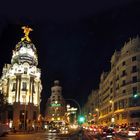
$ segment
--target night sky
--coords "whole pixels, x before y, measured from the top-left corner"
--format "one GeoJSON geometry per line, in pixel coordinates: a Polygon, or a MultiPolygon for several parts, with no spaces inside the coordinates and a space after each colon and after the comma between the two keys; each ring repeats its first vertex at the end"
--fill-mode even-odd
{"type": "Polygon", "coordinates": [[[41,112],[43,112],[45,103],[50,95],[50,89],[55,79],[59,79],[63,89],[63,94],[64,98],[71,98],[76,99],[82,107],[86,101],[88,96],[91,92],[92,89],[98,89],[101,72],[110,70],[110,60],[115,50],[118,50],[123,47],[124,43],[128,41],[130,37],[140,36],[140,4],[139,0],[96,0],[60,1],[52,1],[48,2],[42,1],[22,1],[6,1],[0,4],[0,71],[5,63],[10,63],[12,55],[12,51],[23,35],[21,28],[24,25],[28,25],[35,30],[29,35],[38,50],[39,66],[42,71],[42,82],[43,86],[41,108],[41,112]]]}

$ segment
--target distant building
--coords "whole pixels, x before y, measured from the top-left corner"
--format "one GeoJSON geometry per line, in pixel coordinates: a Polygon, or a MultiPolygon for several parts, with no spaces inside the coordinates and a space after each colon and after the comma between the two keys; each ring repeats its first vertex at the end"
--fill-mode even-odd
{"type": "MultiPolygon", "coordinates": [[[[42,86],[40,78],[41,73],[39,68],[37,68],[38,62],[37,51],[34,44],[31,41],[28,36],[29,32],[23,32],[25,33],[25,37],[21,39],[21,41],[17,43],[16,47],[13,51],[12,59],[11,60],[11,64],[5,64],[3,68],[2,75],[0,81],[0,88],[2,95],[3,93],[6,98],[7,96],[8,110],[5,119],[6,122],[12,122],[12,125],[18,129],[25,129],[30,125],[31,125],[36,122],[40,111],[39,109],[40,107],[40,94],[42,90],[42,86]]],[[[32,29],[27,27],[25,31],[30,31],[27,29],[32,29]]]]}
{"type": "Polygon", "coordinates": [[[51,121],[60,121],[64,120],[66,111],[66,106],[65,101],[62,95],[62,88],[59,84],[59,81],[57,80],[54,81],[54,85],[51,89],[51,95],[47,102],[46,116],[46,120],[50,122],[51,121]]]}
{"type": "MultiPolygon", "coordinates": [[[[93,112],[97,112],[97,108],[98,110],[98,120],[100,124],[108,125],[112,123],[119,124],[129,124],[137,125],[140,121],[140,38],[137,36],[136,38],[132,39],[127,43],[125,43],[123,48],[119,51],[115,51],[111,59],[111,70],[108,72],[104,72],[101,74],[98,95],[99,101],[98,108],[94,107],[93,108],[93,112]]],[[[96,96],[92,101],[93,103],[97,101],[96,96]]]]}
{"type": "Polygon", "coordinates": [[[67,107],[66,118],[66,122],[69,124],[76,124],[77,122],[77,111],[78,109],[74,107],[71,107],[69,104],[65,107],[67,107]]]}

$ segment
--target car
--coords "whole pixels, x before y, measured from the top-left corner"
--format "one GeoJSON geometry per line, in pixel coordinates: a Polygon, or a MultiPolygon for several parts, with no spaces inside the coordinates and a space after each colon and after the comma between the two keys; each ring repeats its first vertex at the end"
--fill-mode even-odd
{"type": "Polygon", "coordinates": [[[136,136],[136,133],[140,132],[139,131],[137,127],[129,127],[127,130],[126,136],[136,136]]]}
{"type": "Polygon", "coordinates": [[[67,134],[69,132],[69,128],[67,127],[62,127],[61,130],[62,135],[63,134],[67,134]]]}
{"type": "Polygon", "coordinates": [[[101,137],[106,138],[112,138],[115,134],[115,133],[114,129],[109,128],[105,128],[105,130],[104,128],[101,134],[101,137]]]}
{"type": "Polygon", "coordinates": [[[57,128],[50,128],[49,131],[51,133],[59,133],[61,131],[57,128]]]}
{"type": "Polygon", "coordinates": [[[121,135],[127,137],[135,137],[137,135],[135,134],[139,132],[139,131],[137,127],[128,127],[126,128],[122,128],[120,132],[118,133],[121,135]]]}

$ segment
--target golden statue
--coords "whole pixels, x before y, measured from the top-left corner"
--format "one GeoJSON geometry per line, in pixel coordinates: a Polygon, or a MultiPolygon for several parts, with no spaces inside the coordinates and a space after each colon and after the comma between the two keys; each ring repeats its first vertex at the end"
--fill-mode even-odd
{"type": "Polygon", "coordinates": [[[27,40],[25,41],[31,42],[31,38],[30,40],[29,35],[30,31],[33,31],[33,29],[27,26],[23,26],[22,28],[24,31],[25,36],[22,38],[21,37],[21,41],[27,40]]]}

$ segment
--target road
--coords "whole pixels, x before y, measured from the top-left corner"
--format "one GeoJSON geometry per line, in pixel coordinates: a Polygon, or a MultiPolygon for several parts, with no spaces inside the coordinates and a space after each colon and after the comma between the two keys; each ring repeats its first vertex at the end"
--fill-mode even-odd
{"type": "Polygon", "coordinates": [[[72,137],[68,136],[58,136],[57,134],[53,133],[52,134],[46,133],[36,133],[32,134],[13,134],[7,135],[3,137],[0,137],[0,140],[78,140],[78,136],[77,135],[75,136],[70,136],[72,137]]]}
{"type": "Polygon", "coordinates": [[[83,137],[83,139],[81,140],[136,140],[135,137],[128,138],[126,137],[122,137],[118,135],[116,135],[112,138],[104,139],[103,138],[99,136],[94,134],[94,133],[86,131],[85,130],[83,137]]]}
{"type": "MultiPolygon", "coordinates": [[[[0,140],[103,140],[103,138],[99,137],[98,137],[92,133],[90,132],[84,132],[83,135],[76,135],[69,137],[71,136],[58,136],[58,135],[54,133],[55,134],[42,133],[26,134],[16,134],[8,135],[4,137],[0,137],[0,140]]],[[[135,138],[128,138],[116,136],[110,139],[106,139],[109,140],[135,140],[135,138]]]]}

